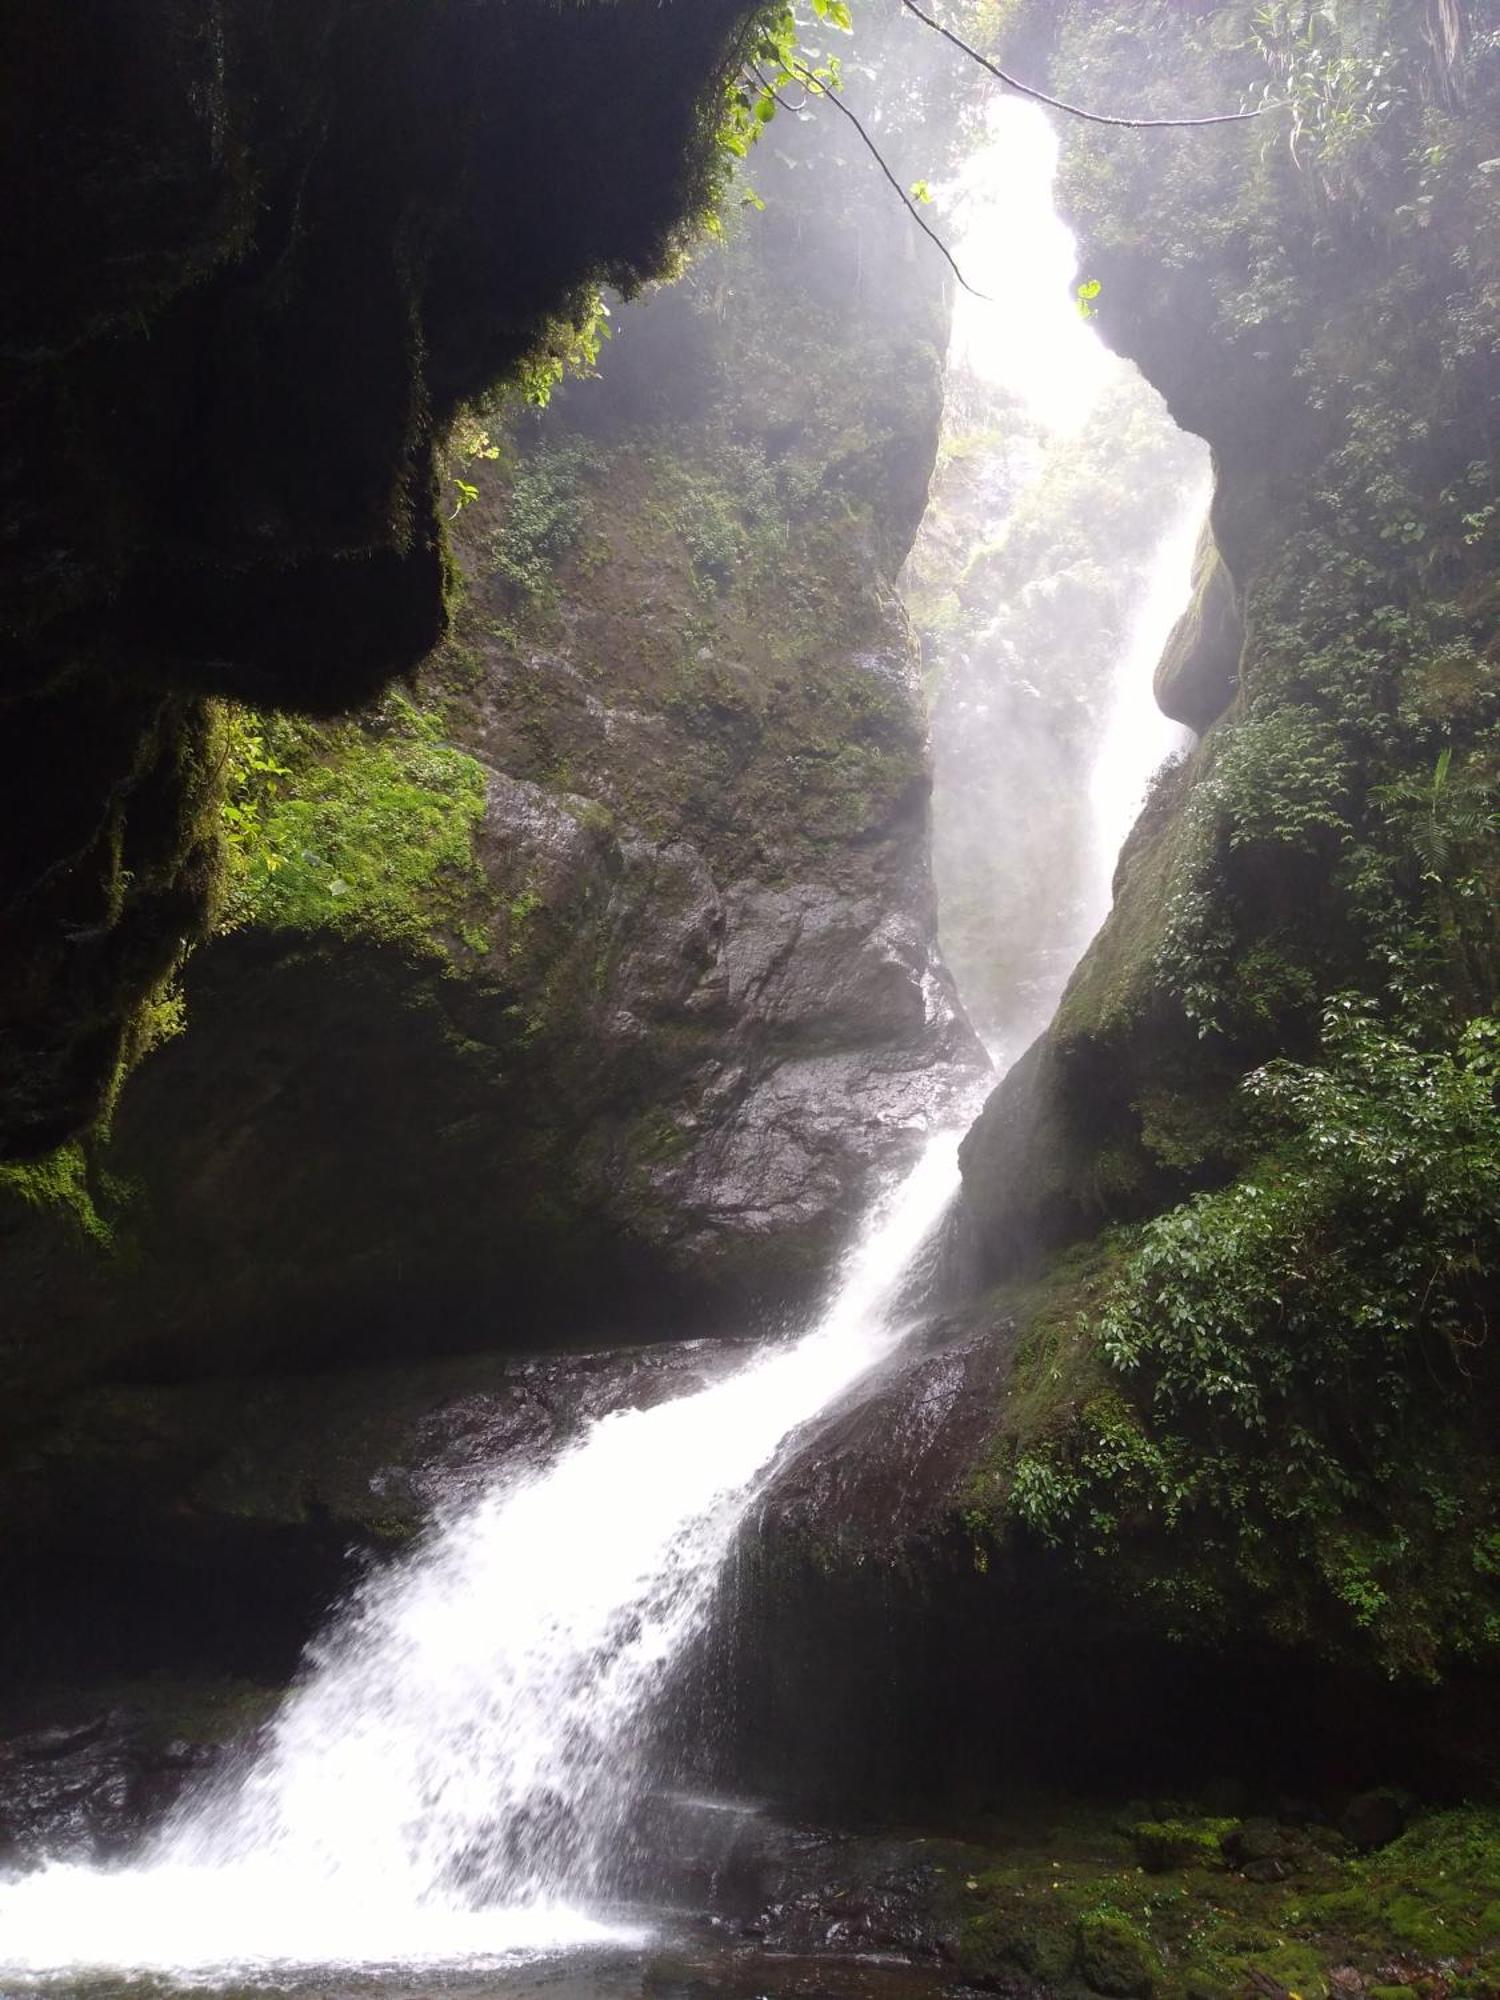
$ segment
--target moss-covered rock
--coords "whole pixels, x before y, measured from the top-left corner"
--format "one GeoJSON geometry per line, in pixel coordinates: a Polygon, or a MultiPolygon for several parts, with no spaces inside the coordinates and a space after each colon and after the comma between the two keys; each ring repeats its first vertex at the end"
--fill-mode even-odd
{"type": "Polygon", "coordinates": [[[1222,717],[1234,698],[1244,637],[1243,621],[1231,577],[1209,529],[1205,528],[1195,559],[1192,600],[1170,637],[1154,677],[1154,694],[1164,712],[1202,735],[1222,717]]]}
{"type": "Polygon", "coordinates": [[[1090,1990],[1107,1996],[1122,1996],[1122,2000],[1146,2000],[1155,1989],[1159,1975],[1159,1963],[1147,1940],[1129,1919],[1105,1910],[1086,1913],[1078,1922],[1079,1969],[1090,1990]]]}
{"type": "Polygon", "coordinates": [[[1367,1861],[1327,1860],[1278,1878],[1140,1874],[1100,1810],[1038,1801],[982,1833],[943,1893],[956,1923],[958,1963],[973,1977],[1028,1973],[1051,1991],[1163,1995],[1175,2000],[1239,2000],[1244,1993],[1373,1994],[1393,1982],[1421,1992],[1451,1982],[1468,1995],[1489,1994],[1499,1972],[1485,1875],[1495,1828],[1488,1808],[1468,1808],[1430,1815],[1381,1857],[1367,1861]]]}
{"type": "Polygon", "coordinates": [[[0,332],[8,454],[0,483],[8,558],[0,596],[12,765],[0,851],[8,952],[0,997],[0,1145],[32,1156],[74,1136],[103,1109],[139,1011],[211,918],[218,765],[205,754],[205,693],[327,714],[359,703],[421,658],[445,629],[446,568],[433,455],[459,404],[525,364],[605,279],[629,289],[672,261],[683,226],[711,200],[721,158],[713,136],[753,0],[610,6],[302,4],[278,8],[151,3],[12,17],[0,31],[7,180],[0,332]]]}
{"type": "Polygon", "coordinates": [[[1221,1840],[1230,1823],[1210,1820],[1198,1821],[1171,1819],[1138,1821],[1130,1827],[1129,1836],[1143,1868],[1150,1874],[1161,1874],[1188,1867],[1212,1868],[1222,1864],[1221,1840]]]}

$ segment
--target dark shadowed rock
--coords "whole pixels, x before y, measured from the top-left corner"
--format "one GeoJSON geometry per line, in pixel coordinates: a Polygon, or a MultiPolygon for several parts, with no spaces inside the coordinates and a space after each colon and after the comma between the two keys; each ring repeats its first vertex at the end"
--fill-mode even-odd
{"type": "Polygon", "coordinates": [[[161,1381],[751,1328],[813,1300],[875,1191],[955,1109],[986,1067],[937,951],[927,841],[926,729],[918,662],[893,581],[919,517],[938,437],[946,308],[941,262],[913,266],[909,221],[877,179],[845,201],[828,128],[812,124],[787,139],[808,154],[769,209],[681,284],[621,310],[597,379],[569,384],[548,411],[508,419],[505,457],[469,464],[477,495],[452,528],[465,582],[452,633],[420,687],[336,725],[257,721],[279,778],[243,799],[267,846],[235,888],[235,926],[193,956],[182,983],[186,1026],[139,1065],[87,1174],[100,1223],[89,1242],[0,1197],[10,1284],[0,1373],[17,1426],[74,1385],[126,1374],[161,1381]]]}
{"type": "Polygon", "coordinates": [[[154,1724],[135,1709],[115,1709],[80,1723],[66,1723],[10,1734],[0,1731],[0,1866],[27,1867],[49,1860],[95,1864],[122,1856],[169,1811],[190,1783],[222,1762],[238,1723],[231,1713],[225,1713],[223,1741],[159,1741],[154,1724]]]}
{"type": "Polygon", "coordinates": [[[442,9],[304,0],[282,7],[147,0],[145,5],[11,11],[0,31],[6,206],[0,229],[0,400],[8,445],[0,485],[7,562],[0,597],[13,780],[5,789],[0,906],[8,940],[0,996],[0,1157],[43,1153],[97,1117],[143,1004],[209,922],[216,879],[214,828],[223,764],[205,694],[326,714],[364,702],[439,640],[449,616],[434,451],[458,405],[512,371],[596,280],[628,286],[657,271],[712,182],[716,87],[732,64],[750,0],[695,0],[559,9],[542,0],[442,9]]]}
{"type": "Polygon", "coordinates": [[[1401,1835],[1407,1823],[1408,1807],[1402,1796],[1389,1790],[1375,1790],[1359,1794],[1350,1801],[1338,1818],[1339,1830],[1352,1846],[1360,1852],[1368,1852],[1387,1846],[1401,1835]]]}
{"type": "Polygon", "coordinates": [[[790,1439],[771,1490],[758,1513],[755,1530],[761,1537],[803,1539],[827,1551],[882,1553],[892,1559],[941,1538],[959,1496],[991,1431],[1008,1361],[1008,1327],[982,1329],[940,1321],[908,1341],[870,1383],[861,1384],[830,1411],[790,1439]]]}

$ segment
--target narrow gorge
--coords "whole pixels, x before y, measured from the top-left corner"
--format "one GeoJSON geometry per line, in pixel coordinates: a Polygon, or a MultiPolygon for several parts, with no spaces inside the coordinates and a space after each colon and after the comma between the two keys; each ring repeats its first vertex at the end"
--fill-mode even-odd
{"type": "Polygon", "coordinates": [[[191,8],[4,27],[17,284],[5,302],[7,707],[19,756],[0,897],[0,1579],[0,1996],[542,1996],[1484,2000],[1500,1992],[1500,1409],[1488,1334],[1500,1253],[1495,416],[1500,399],[1500,22],[1485,0],[1066,0],[824,0],[806,10],[691,0],[191,8]]]}

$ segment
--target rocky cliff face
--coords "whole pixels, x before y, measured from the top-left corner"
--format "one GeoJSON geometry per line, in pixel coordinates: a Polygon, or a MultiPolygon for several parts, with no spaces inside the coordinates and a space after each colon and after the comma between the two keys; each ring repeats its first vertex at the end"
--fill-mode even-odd
{"type": "Polygon", "coordinates": [[[220,738],[231,783],[229,925],[188,964],[181,1029],[146,1059],[122,1095],[108,1142],[55,1169],[46,1210],[12,1202],[6,1369],[15,1434],[32,1434],[12,1516],[76,1549],[103,1488],[68,1463],[110,1454],[111,1391],[86,1385],[145,1380],[158,1420],[122,1415],[115,1464],[168,1503],[150,1538],[180,1544],[201,1463],[184,1381],[703,1330],[747,1331],[817,1289],[868,1195],[986,1068],[937,955],[927,851],[927,736],[912,642],[893,582],[922,514],[941,410],[942,270],[826,125],[786,135],[787,158],[759,173],[766,200],[678,286],[618,311],[596,378],[570,384],[543,414],[482,417],[448,467],[445,501],[463,580],[452,633],[418,684],[341,723],[239,712],[220,738]]]}
{"type": "Polygon", "coordinates": [[[121,1063],[150,1031],[153,996],[213,915],[221,754],[211,695],[327,713],[361,702],[420,659],[445,629],[444,554],[432,455],[458,404],[523,366],[603,278],[628,287],[663,268],[682,226],[710,198],[724,82],[754,10],[748,0],[614,6],[317,4],[151,3],[16,14],[0,30],[6,202],[0,332],[7,455],[0,472],[7,735],[15,765],[5,794],[0,905],[7,943],[0,989],[0,1158],[37,1157],[98,1118],[121,1063]]]}
{"type": "Polygon", "coordinates": [[[1428,1793],[1493,1784],[1498,1404],[1487,1339],[1500,1260],[1491,1193],[1500,1158],[1494,1084],[1496,822],[1494,548],[1495,244],[1488,158],[1500,48],[1476,19],[1451,44],[1403,9],[1367,19],[1336,48],[1346,113],[1320,125],[1297,48],[1254,45],[1249,10],[1020,9],[1007,52],[1074,99],[1161,115],[1233,104],[1273,65],[1303,124],[1280,128],[1072,139],[1066,191],[1108,334],[1214,448],[1218,491],[1192,603],[1162,662],[1162,700],[1208,735],[1191,760],[1160,782],[1120,859],[1114,909],[1047,1033],[1001,1084],[964,1148],[966,1210],[992,1289],[901,1355],[872,1395],[809,1432],[747,1538],[736,1575],[738,1619],[707,1684],[737,1692],[727,1756],[745,1786],[904,1810],[927,1791],[983,1800],[1028,1774],[1129,1787],[1177,1756],[1185,1784],[1218,1770],[1312,1787],[1387,1772],[1428,1793]]]}

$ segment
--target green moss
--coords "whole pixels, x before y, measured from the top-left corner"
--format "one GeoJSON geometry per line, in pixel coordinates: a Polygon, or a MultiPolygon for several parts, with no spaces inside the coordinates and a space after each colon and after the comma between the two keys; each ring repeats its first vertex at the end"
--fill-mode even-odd
{"type": "MultiPolygon", "coordinates": [[[[1189,1863],[1162,1873],[1142,1872],[1133,1848],[1102,1807],[1021,1807],[992,1830],[997,1846],[969,1853],[968,1866],[943,1892],[954,1920],[960,1968],[971,1978],[995,1979],[1021,1972],[1059,1990],[1117,1995],[1153,1993],[1166,2000],[1230,2000],[1275,1986],[1307,2000],[1327,1992],[1332,1969],[1352,1965],[1373,1990],[1398,1967],[1424,1989],[1458,1965],[1473,1995],[1493,1993],[1500,1971],[1492,1872],[1500,1860],[1500,1814],[1488,1806],[1457,1809],[1420,1818],[1400,1840],[1366,1860],[1332,1854],[1308,1836],[1287,1837],[1288,1879],[1263,1883],[1189,1863]]],[[[1203,1841],[1222,1821],[1189,1817],[1169,1824],[1203,1841]]]]}
{"type": "Polygon", "coordinates": [[[530,627],[544,624],[558,606],[557,575],[564,561],[586,538],[591,518],[590,480],[607,466],[607,458],[594,447],[576,440],[543,446],[514,461],[490,488],[495,504],[494,526],[487,526],[477,546],[481,572],[493,578],[514,616],[530,627]]]}
{"type": "Polygon", "coordinates": [[[1002,1538],[1013,1515],[1015,1465],[1020,1451],[1044,1447],[1046,1440],[1060,1433],[1107,1388],[1107,1375],[1086,1327],[1118,1269],[1122,1251],[1107,1241],[1088,1244],[1058,1258],[1044,1276],[1032,1284],[995,1288],[976,1309],[986,1322],[1000,1327],[1013,1323],[1017,1331],[1001,1420],[963,1489],[962,1506],[973,1533],[1002,1538]]]}
{"type": "Polygon", "coordinates": [[[228,923],[363,936],[447,955],[487,950],[487,883],[473,844],[485,811],[486,775],[475,759],[441,740],[436,718],[398,693],[363,723],[317,724],[274,718],[237,724],[238,776],[226,810],[235,868],[228,923]]]}
{"type": "Polygon", "coordinates": [[[655,1109],[645,1114],[631,1129],[626,1141],[626,1151],[632,1161],[645,1165],[660,1163],[680,1156],[692,1146],[693,1133],[662,1110],[655,1109]]]}
{"type": "Polygon", "coordinates": [[[1233,1825],[1233,1821],[1214,1819],[1197,1821],[1173,1820],[1139,1821],[1130,1828],[1129,1837],[1146,1873],[1157,1874],[1188,1867],[1222,1868],[1221,1840],[1233,1825]]]}
{"type": "Polygon", "coordinates": [[[98,1205],[96,1179],[85,1142],[73,1141],[40,1160],[21,1163],[0,1163],[0,1213],[6,1203],[59,1219],[99,1249],[110,1250],[115,1244],[115,1225],[98,1205]]]}
{"type": "Polygon", "coordinates": [[[1157,827],[1149,821],[1145,839],[1138,832],[1124,865],[1129,892],[1117,900],[1112,920],[1081,965],[1058,1011],[1056,1033],[1063,1042],[1085,1034],[1093,1041],[1106,1041],[1133,1028],[1150,1005],[1154,973],[1160,948],[1164,918],[1171,913],[1193,866],[1193,828],[1175,815],[1157,827]]]}
{"type": "Polygon", "coordinates": [[[1128,1918],[1110,1911],[1100,1910],[1087,1913],[1078,1922],[1079,1968],[1087,1985],[1095,1992],[1125,2000],[1146,2000],[1155,1988],[1160,1969],[1159,1961],[1149,1942],[1128,1918]]]}

